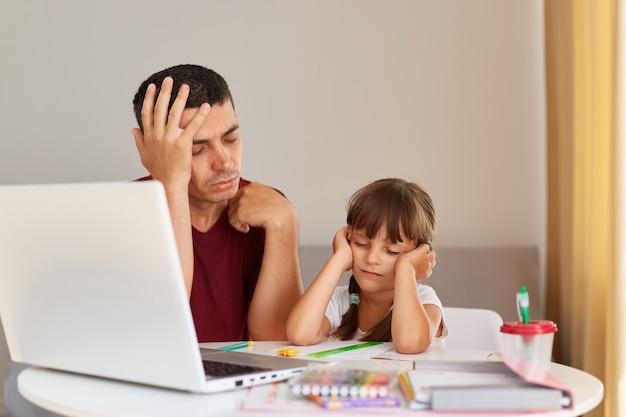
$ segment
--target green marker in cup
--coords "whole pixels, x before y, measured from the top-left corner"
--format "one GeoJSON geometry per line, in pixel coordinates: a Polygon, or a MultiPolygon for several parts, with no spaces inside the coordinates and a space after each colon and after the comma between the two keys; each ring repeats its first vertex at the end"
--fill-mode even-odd
{"type": "Polygon", "coordinates": [[[525,286],[521,286],[520,291],[517,295],[517,308],[519,319],[523,324],[530,324],[529,305],[529,298],[527,290],[525,286]]]}

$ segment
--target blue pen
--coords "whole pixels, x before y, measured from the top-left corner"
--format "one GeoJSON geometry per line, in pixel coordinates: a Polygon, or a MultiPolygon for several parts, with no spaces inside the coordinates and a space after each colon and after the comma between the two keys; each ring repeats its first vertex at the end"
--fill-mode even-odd
{"type": "Polygon", "coordinates": [[[529,305],[529,298],[527,290],[525,286],[521,286],[520,291],[517,295],[517,306],[518,314],[520,321],[524,324],[530,324],[529,305]]]}
{"type": "Polygon", "coordinates": [[[218,350],[229,350],[227,351],[235,350],[247,347],[251,347],[254,343],[251,341],[246,341],[248,342],[243,342],[231,345],[229,345],[218,348],[218,350]]]}

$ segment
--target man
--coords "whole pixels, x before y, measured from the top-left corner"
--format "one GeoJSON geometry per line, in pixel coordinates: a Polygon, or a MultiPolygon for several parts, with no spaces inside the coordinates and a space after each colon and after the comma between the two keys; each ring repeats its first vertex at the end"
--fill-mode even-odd
{"type": "Polygon", "coordinates": [[[287,315],[302,293],[298,248],[298,218],[296,210],[283,195],[274,189],[258,183],[250,182],[240,177],[242,149],[238,120],[229,88],[225,80],[212,70],[196,65],[178,65],[156,73],[143,82],[135,96],[133,106],[139,127],[132,130],[141,161],[151,176],[144,178],[163,182],[166,193],[184,277],[199,341],[254,340],[286,340],[285,328],[287,315]]]}

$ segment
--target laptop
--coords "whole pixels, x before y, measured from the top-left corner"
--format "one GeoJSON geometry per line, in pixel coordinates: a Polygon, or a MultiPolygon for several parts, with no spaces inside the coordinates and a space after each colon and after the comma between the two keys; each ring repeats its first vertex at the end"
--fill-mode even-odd
{"type": "Polygon", "coordinates": [[[184,284],[163,185],[156,181],[142,181],[0,186],[0,315],[12,360],[47,368],[198,393],[216,392],[287,379],[303,370],[310,362],[302,359],[199,348],[184,284]],[[206,375],[217,362],[220,375],[206,375]]]}

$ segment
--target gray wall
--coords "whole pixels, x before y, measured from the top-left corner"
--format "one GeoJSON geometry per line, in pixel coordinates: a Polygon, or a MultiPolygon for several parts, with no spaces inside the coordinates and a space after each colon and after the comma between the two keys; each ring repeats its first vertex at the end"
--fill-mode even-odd
{"type": "Polygon", "coordinates": [[[0,9],[0,184],[82,181],[127,180],[143,175],[130,131],[134,124],[130,102],[139,83],[154,71],[179,63],[199,63],[219,71],[231,84],[240,121],[244,147],[244,176],[283,189],[300,213],[302,244],[329,244],[336,229],[344,223],[346,197],[372,179],[389,176],[404,177],[422,184],[433,196],[438,214],[437,243],[443,246],[486,246],[537,245],[543,258],[545,249],[546,175],[543,32],[543,2],[539,0],[300,0],[162,1],[1,0],[0,9]]]}
{"type": "Polygon", "coordinates": [[[407,1],[342,0],[182,1],[179,8],[169,1],[129,2],[123,6],[114,2],[4,0],[0,5],[0,56],[2,60],[0,83],[0,184],[130,179],[143,174],[130,132],[134,124],[130,102],[139,83],[151,73],[169,65],[188,62],[204,64],[225,75],[233,89],[244,140],[244,176],[280,187],[301,212],[302,243],[327,243],[344,220],[345,199],[365,182],[384,176],[400,176],[419,182],[431,192],[438,210],[438,236],[441,244],[470,245],[543,244],[545,232],[545,129],[541,1],[465,0],[407,1]]]}

